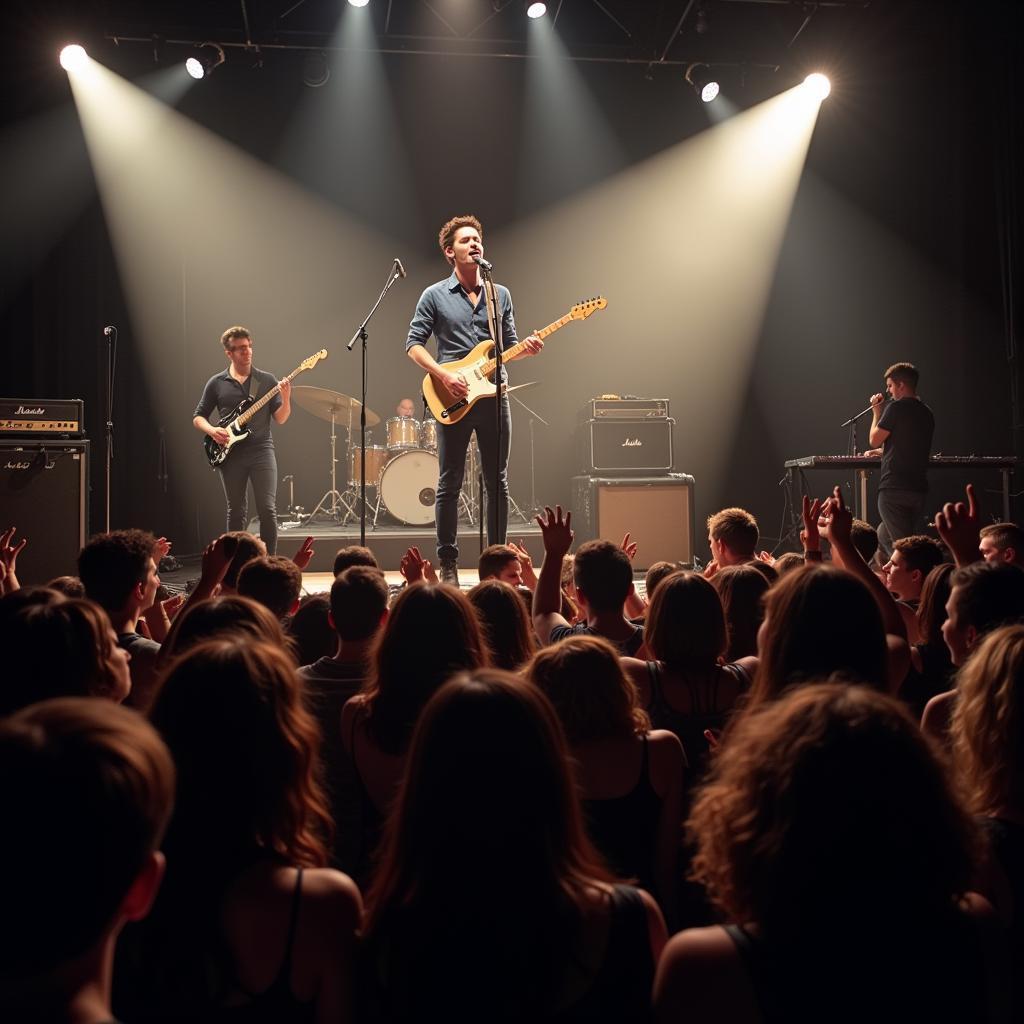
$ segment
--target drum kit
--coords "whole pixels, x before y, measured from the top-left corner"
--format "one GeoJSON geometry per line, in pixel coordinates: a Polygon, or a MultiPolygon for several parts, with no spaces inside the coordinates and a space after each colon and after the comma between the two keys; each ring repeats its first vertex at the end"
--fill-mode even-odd
{"type": "MultiPolygon", "coordinates": [[[[365,446],[366,510],[375,528],[381,515],[406,526],[433,526],[435,519],[434,505],[439,477],[437,422],[432,419],[421,421],[411,417],[394,416],[385,421],[385,445],[372,444],[368,429],[365,446]]],[[[292,386],[292,401],[302,409],[330,423],[330,487],[307,517],[307,523],[320,514],[333,518],[341,525],[358,518],[364,449],[357,443],[361,406],[357,399],[323,388],[308,386],[292,386]],[[345,446],[346,490],[337,489],[337,430],[340,425],[346,431],[345,446]]],[[[460,515],[473,525],[479,513],[479,454],[474,435],[467,453],[465,481],[459,503],[460,515]]],[[[382,418],[366,408],[366,428],[378,426],[382,418]]]]}

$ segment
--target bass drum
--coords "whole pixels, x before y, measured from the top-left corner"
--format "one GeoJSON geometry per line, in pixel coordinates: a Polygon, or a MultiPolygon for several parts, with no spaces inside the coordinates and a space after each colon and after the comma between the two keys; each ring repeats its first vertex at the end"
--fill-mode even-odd
{"type": "Polygon", "coordinates": [[[382,506],[390,515],[403,524],[411,526],[424,526],[433,524],[435,520],[434,507],[439,476],[439,460],[433,452],[414,450],[397,454],[384,468],[379,478],[378,493],[382,506]]]}

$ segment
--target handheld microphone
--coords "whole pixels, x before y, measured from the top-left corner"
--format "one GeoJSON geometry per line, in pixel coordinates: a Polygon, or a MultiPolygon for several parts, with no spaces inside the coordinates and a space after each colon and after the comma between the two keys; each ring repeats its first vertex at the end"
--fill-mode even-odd
{"type": "Polygon", "coordinates": [[[394,260],[394,265],[400,277],[405,278],[407,277],[407,273],[400,259],[396,257],[394,260]]]}
{"type": "Polygon", "coordinates": [[[111,325],[104,327],[103,332],[104,336],[110,336],[116,332],[116,328],[111,325]]]}
{"type": "Polygon", "coordinates": [[[492,271],[494,265],[479,255],[473,255],[472,258],[476,264],[486,271],[492,271]]]}

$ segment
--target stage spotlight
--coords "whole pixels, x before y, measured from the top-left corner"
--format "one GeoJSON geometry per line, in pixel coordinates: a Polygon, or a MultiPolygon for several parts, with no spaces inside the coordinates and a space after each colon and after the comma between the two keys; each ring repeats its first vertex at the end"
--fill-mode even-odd
{"type": "Polygon", "coordinates": [[[354,7],[361,8],[367,6],[369,0],[348,0],[349,5],[354,7]]]}
{"type": "Polygon", "coordinates": [[[193,79],[200,80],[212,73],[214,69],[224,63],[225,57],[223,48],[213,43],[204,43],[197,46],[192,54],[186,59],[185,64],[186,71],[193,79]]]}
{"type": "Polygon", "coordinates": [[[719,83],[708,65],[698,63],[690,65],[687,69],[685,78],[695,89],[703,102],[709,103],[718,96],[720,89],[719,83]]]}
{"type": "Polygon", "coordinates": [[[804,84],[808,89],[818,100],[822,100],[830,94],[831,88],[830,80],[824,74],[818,73],[812,73],[805,78],[804,84]]]}
{"type": "Polygon", "coordinates": [[[86,51],[81,45],[75,44],[65,46],[60,52],[59,57],[59,62],[64,69],[69,72],[80,70],[85,67],[89,59],[86,51]]]}
{"type": "Polygon", "coordinates": [[[536,19],[545,15],[547,10],[547,5],[543,2],[527,2],[526,7],[527,16],[532,19],[536,19]]]}

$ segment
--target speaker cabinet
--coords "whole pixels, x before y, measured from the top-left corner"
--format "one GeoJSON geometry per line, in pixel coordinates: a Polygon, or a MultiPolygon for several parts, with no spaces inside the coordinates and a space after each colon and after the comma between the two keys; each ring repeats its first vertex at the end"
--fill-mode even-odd
{"type": "Polygon", "coordinates": [[[28,543],[18,557],[17,568],[21,584],[44,583],[58,575],[77,575],[77,557],[87,535],[89,440],[50,444],[41,442],[21,443],[0,441],[0,530],[14,525],[19,529],[16,538],[27,537],[28,543]]]}
{"type": "Polygon", "coordinates": [[[655,562],[663,560],[692,565],[694,556],[694,477],[684,474],[672,474],[664,477],[611,478],[582,476],[573,478],[574,512],[573,522],[578,540],[599,538],[619,542],[628,531],[638,545],[634,568],[645,571],[655,562]]]}
{"type": "Polygon", "coordinates": [[[650,475],[670,472],[673,467],[673,432],[674,420],[670,418],[640,420],[592,419],[581,424],[579,434],[580,468],[583,473],[650,475]]]}

